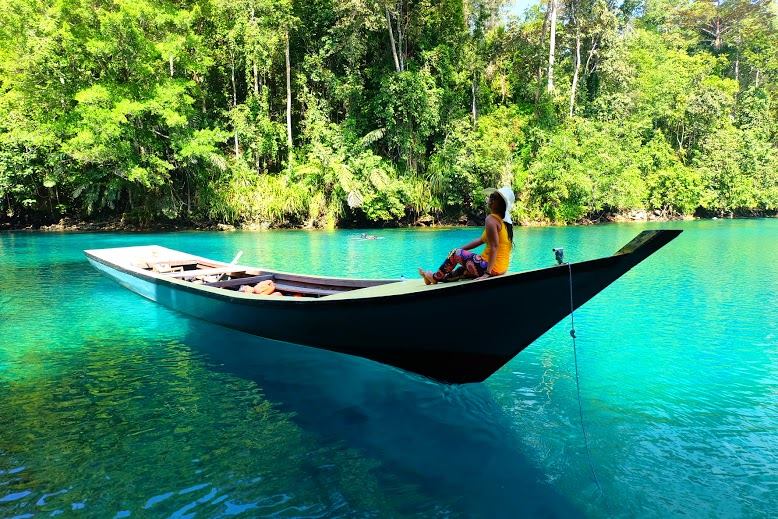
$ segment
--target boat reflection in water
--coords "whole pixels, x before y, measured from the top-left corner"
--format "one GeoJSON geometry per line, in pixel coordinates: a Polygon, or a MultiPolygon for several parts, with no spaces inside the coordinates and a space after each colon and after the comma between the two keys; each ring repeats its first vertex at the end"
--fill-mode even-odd
{"type": "Polygon", "coordinates": [[[188,320],[190,327],[184,342],[204,356],[211,369],[218,370],[256,383],[268,399],[281,410],[293,413],[294,422],[324,443],[342,444],[380,462],[385,470],[419,486],[431,499],[441,503],[452,503],[453,513],[473,517],[574,517],[583,515],[549,485],[542,482],[545,476],[521,453],[522,448],[505,414],[493,399],[488,388],[482,384],[460,386],[443,384],[391,367],[353,356],[263,339],[196,320],[188,320]]]}

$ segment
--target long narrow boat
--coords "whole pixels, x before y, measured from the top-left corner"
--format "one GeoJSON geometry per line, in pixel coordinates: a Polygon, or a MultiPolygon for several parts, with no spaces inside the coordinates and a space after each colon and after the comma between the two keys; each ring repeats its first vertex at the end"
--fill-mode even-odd
{"type": "Polygon", "coordinates": [[[613,255],[588,261],[508,274],[483,280],[462,281],[425,286],[422,280],[352,279],[299,275],[216,261],[153,245],[84,251],[93,266],[127,288],[149,299],[185,314],[262,337],[360,356],[450,383],[478,382],[485,379],[571,312],[569,271],[574,282],[573,307],[578,308],[629,270],[680,234],[679,230],[644,231],[613,255]],[[502,325],[491,328],[487,339],[473,340],[470,333],[472,325],[456,318],[460,308],[507,308],[511,315],[502,325]],[[240,286],[256,284],[271,279],[280,294],[263,296],[239,291],[240,286]]]}

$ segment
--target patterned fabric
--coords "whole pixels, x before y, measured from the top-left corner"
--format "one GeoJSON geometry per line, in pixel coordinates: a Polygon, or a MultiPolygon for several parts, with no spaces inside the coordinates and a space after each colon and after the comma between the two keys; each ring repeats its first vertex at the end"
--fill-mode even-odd
{"type": "Polygon", "coordinates": [[[454,249],[451,252],[438,270],[433,275],[434,279],[439,282],[444,281],[450,281],[462,278],[476,278],[485,274],[489,263],[479,255],[463,249],[454,249]]]}

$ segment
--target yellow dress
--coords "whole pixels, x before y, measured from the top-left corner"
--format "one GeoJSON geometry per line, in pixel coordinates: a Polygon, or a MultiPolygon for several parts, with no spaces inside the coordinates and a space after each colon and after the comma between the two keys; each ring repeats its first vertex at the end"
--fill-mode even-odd
{"type": "MultiPolygon", "coordinates": [[[[508,270],[510,259],[512,244],[507,231],[507,225],[503,222],[502,218],[495,214],[491,214],[500,221],[500,228],[498,232],[498,244],[495,257],[493,262],[491,275],[498,275],[503,274],[508,270]]],[[[486,243],[486,249],[479,255],[488,262],[492,252],[487,240],[486,229],[480,238],[486,243]]]]}

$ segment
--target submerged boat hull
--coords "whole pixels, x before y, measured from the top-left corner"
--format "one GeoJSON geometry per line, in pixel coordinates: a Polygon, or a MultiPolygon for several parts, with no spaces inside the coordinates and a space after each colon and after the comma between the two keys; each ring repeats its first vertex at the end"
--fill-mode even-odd
{"type": "Polygon", "coordinates": [[[634,266],[677,236],[681,231],[646,231],[613,256],[578,263],[519,273],[512,273],[485,280],[442,284],[426,287],[418,281],[398,281],[317,298],[251,296],[232,291],[198,285],[148,272],[112,259],[118,249],[86,251],[90,263],[100,271],[134,292],[184,314],[266,338],[305,345],[364,357],[450,383],[481,382],[570,313],[569,267],[574,281],[573,305],[578,308],[634,266]],[[471,338],[473,322],[456,320],[457,308],[509,308],[511,313],[502,325],[491,328],[488,335],[475,340],[471,338]]]}

